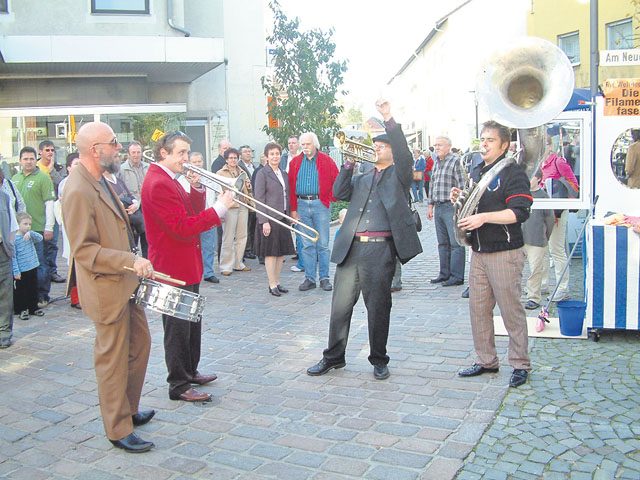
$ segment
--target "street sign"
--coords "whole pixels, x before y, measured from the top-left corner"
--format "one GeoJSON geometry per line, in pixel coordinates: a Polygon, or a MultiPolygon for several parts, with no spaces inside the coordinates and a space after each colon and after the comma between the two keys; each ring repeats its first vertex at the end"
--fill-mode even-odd
{"type": "Polygon", "coordinates": [[[640,49],[622,49],[618,50],[606,50],[600,51],[600,60],[599,64],[601,67],[610,66],[631,66],[640,65],[640,49]]]}

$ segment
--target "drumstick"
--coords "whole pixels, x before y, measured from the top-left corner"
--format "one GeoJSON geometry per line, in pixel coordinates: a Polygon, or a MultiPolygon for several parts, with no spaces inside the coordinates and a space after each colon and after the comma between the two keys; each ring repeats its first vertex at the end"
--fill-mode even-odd
{"type": "MultiPolygon", "coordinates": [[[[186,285],[186,282],[181,280],[175,279],[168,275],[160,272],[154,271],[152,275],[152,277],[160,279],[177,285],[184,286],[186,285]]],[[[125,266],[124,269],[135,273],[135,271],[133,268],[125,266]]]]}

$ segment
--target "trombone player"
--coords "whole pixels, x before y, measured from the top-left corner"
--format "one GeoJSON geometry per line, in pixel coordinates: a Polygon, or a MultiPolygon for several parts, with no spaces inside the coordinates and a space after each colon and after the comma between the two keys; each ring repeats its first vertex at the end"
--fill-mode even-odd
{"type": "MultiPolygon", "coordinates": [[[[522,274],[525,256],[523,250],[524,242],[521,224],[527,220],[533,200],[527,175],[519,165],[511,164],[502,170],[492,181],[482,195],[477,206],[477,213],[458,220],[458,228],[471,232],[472,253],[469,278],[470,296],[469,308],[473,339],[477,360],[472,366],[458,372],[459,377],[469,377],[498,372],[499,366],[494,337],[493,311],[497,302],[509,337],[509,362],[513,368],[509,385],[514,388],[526,383],[531,367],[528,351],[528,335],[525,309],[520,301],[522,274]]],[[[481,133],[482,161],[471,170],[471,178],[476,182],[507,154],[511,137],[510,129],[492,120],[484,123],[481,133]]],[[[451,201],[456,202],[462,189],[453,187],[450,194],[451,201]]]]}
{"type": "Polygon", "coordinates": [[[328,347],[324,350],[322,359],[315,365],[306,370],[312,376],[322,375],[333,369],[345,367],[345,354],[353,308],[362,292],[367,310],[370,350],[369,361],[374,367],[374,378],[380,380],[388,378],[390,374],[387,366],[389,359],[386,348],[389,328],[391,304],[391,285],[397,258],[404,264],[422,251],[415,224],[408,202],[412,178],[413,159],[400,125],[392,117],[389,101],[380,100],[375,104],[385,123],[386,133],[373,139],[377,160],[373,168],[363,174],[354,177],[354,161],[345,161],[333,186],[333,195],[338,199],[350,202],[346,216],[334,244],[331,260],[337,264],[334,282],[336,287],[333,292],[329,331],[328,347]]]}

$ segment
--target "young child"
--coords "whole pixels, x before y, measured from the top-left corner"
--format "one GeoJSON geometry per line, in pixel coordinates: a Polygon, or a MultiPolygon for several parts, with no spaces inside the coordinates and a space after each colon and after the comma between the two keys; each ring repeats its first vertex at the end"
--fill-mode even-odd
{"type": "MultiPolygon", "coordinates": [[[[548,241],[551,235],[555,222],[554,211],[550,209],[531,209],[529,219],[522,224],[522,228],[524,240],[524,251],[528,261],[530,272],[526,285],[527,293],[527,301],[525,305],[525,309],[532,310],[540,307],[541,297],[541,288],[544,271],[546,261],[548,265],[548,241]]],[[[549,198],[545,191],[540,189],[538,178],[535,176],[531,178],[530,187],[531,193],[534,198],[549,198]]]]}
{"type": "Polygon", "coordinates": [[[31,231],[32,218],[28,213],[20,212],[16,216],[19,226],[15,241],[15,254],[12,260],[13,268],[13,273],[15,281],[14,288],[14,312],[22,320],[28,320],[30,315],[43,316],[45,311],[38,309],[37,270],[39,263],[34,243],[43,241],[43,236],[37,232],[31,231]]]}

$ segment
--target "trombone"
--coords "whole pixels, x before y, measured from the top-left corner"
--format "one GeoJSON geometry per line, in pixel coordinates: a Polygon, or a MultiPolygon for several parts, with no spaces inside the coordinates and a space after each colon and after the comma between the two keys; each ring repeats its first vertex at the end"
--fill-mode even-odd
{"type": "MultiPolygon", "coordinates": [[[[214,174],[206,170],[188,163],[183,163],[184,170],[192,172],[200,176],[200,183],[206,187],[219,193],[222,193],[224,188],[231,190],[236,196],[241,196],[245,201],[240,200],[234,197],[236,203],[264,216],[283,227],[306,238],[314,243],[319,240],[319,232],[313,228],[283,213],[272,207],[257,200],[251,196],[241,191],[245,180],[241,177],[233,179],[214,174]],[[265,209],[292,223],[288,224],[261,210],[265,209]],[[290,224],[295,224],[302,228],[307,230],[307,233],[301,230],[294,229],[290,224]],[[260,206],[260,210],[249,203],[252,202],[260,206]]],[[[151,150],[144,150],[143,156],[148,162],[155,163],[151,150]]]]}
{"type": "Polygon", "coordinates": [[[362,162],[377,163],[377,157],[374,148],[370,146],[347,138],[344,131],[338,131],[334,139],[334,146],[338,148],[347,161],[354,162],[362,162]]]}

